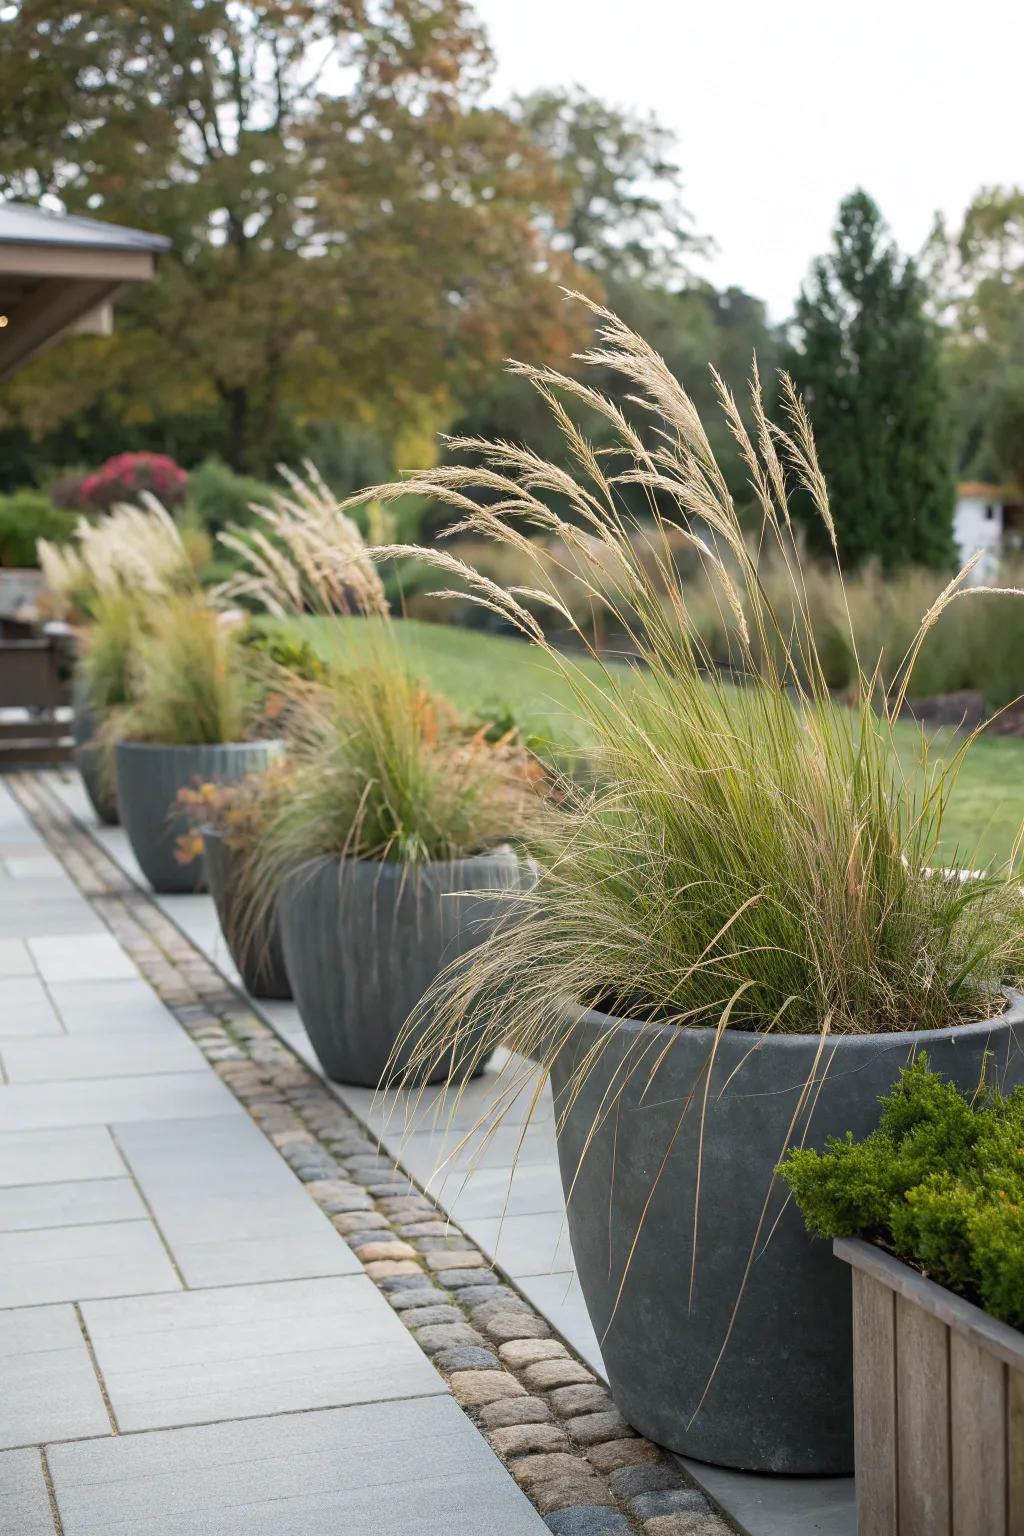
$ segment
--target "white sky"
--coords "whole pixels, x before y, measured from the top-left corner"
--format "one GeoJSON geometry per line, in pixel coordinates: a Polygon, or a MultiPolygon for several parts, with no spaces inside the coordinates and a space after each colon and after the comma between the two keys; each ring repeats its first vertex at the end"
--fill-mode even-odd
{"type": "Polygon", "coordinates": [[[736,283],[767,299],[773,319],[786,318],[811,257],[826,248],[838,201],[857,184],[872,193],[904,250],[919,250],[938,208],[956,221],[981,184],[1024,183],[1024,5],[1021,0],[722,0],[474,0],[498,58],[498,88],[503,94],[577,83],[614,104],[652,111],[679,135],[687,204],[699,230],[714,237],[719,251],[703,269],[716,284],[736,283]]]}

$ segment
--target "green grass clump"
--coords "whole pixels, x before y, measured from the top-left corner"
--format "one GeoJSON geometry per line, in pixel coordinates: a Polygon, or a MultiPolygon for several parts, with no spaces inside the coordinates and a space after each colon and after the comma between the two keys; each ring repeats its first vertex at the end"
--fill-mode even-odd
{"type": "Polygon", "coordinates": [[[167,745],[219,744],[243,741],[249,733],[253,710],[253,691],[237,629],[228,624],[198,596],[168,594],[148,612],[148,627],[137,645],[131,669],[129,704],[112,722],[118,737],[167,745]]]}
{"type": "MultiPolygon", "coordinates": [[[[912,774],[899,758],[897,722],[921,648],[957,598],[966,572],[935,597],[914,632],[893,690],[881,695],[874,672],[857,663],[845,708],[837,706],[815,629],[815,602],[790,513],[791,491],[803,488],[837,547],[825,481],[803,404],[784,380],[782,422],[768,421],[755,377],[746,418],[723,387],[721,407],[743,454],[762,520],[755,539],[742,523],[693,403],[656,353],[611,314],[599,311],[595,345],[582,361],[623,375],[637,407],[632,417],[580,379],[520,366],[552,408],[574,462],[573,474],[514,444],[469,441],[470,464],[447,464],[365,493],[383,502],[410,491],[449,503],[463,519],[455,530],[514,547],[533,564],[533,579],[506,588],[441,547],[418,552],[449,585],[520,632],[558,675],[590,740],[590,781],[563,783],[559,811],[529,845],[541,875],[517,922],[500,929],[428,1002],[417,1067],[443,1058],[455,1036],[480,1025],[483,1051],[501,1039],[520,1056],[548,1061],[564,1040],[565,1006],[576,1004],[677,1026],[818,1034],[927,1030],[986,1017],[1001,1007],[1000,986],[1024,971],[1024,911],[1011,861],[967,882],[942,871],[942,827],[971,738],[940,759],[921,735],[912,774]],[[573,578],[640,664],[634,673],[608,667],[592,650],[586,666],[554,645],[536,613],[546,603],[585,654],[587,637],[564,598],[566,567],[548,568],[558,549],[573,551],[573,578]],[[699,594],[708,589],[720,608],[732,668],[726,678],[703,642],[699,594]],[[572,413],[578,405],[606,417],[614,436],[597,454],[572,413]],[[680,539],[693,549],[699,572],[681,576],[676,556],[680,539]],[[785,604],[765,582],[768,569],[785,575],[785,604]],[[650,508],[643,522],[630,511],[639,487],[650,508]]],[[[412,550],[388,548],[377,555],[410,557],[412,550]]],[[[857,657],[855,630],[845,620],[852,654],[857,657]]]]}
{"type": "Polygon", "coordinates": [[[884,1100],[880,1127],[862,1142],[832,1139],[825,1152],[795,1148],[779,1170],[790,1187],[811,1232],[825,1238],[859,1236],[879,1242],[941,1284],[979,1302],[992,1315],[1017,1327],[1024,1326],[1024,1088],[1005,1098],[984,1090],[971,1100],[929,1068],[923,1053],[884,1100]]]}
{"type": "Polygon", "coordinates": [[[486,851],[520,833],[534,801],[535,772],[526,754],[509,740],[491,741],[485,728],[471,732],[448,702],[424,686],[394,650],[387,621],[379,621],[375,641],[354,658],[336,662],[326,683],[311,681],[296,687],[286,726],[290,792],[281,798],[255,853],[268,884],[293,864],[318,855],[408,863],[457,859],[486,851]]]}

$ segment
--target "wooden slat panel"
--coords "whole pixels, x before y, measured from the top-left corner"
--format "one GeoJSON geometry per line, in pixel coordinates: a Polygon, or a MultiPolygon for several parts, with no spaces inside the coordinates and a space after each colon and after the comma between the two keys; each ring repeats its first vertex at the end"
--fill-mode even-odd
{"type": "Polygon", "coordinates": [[[952,1480],[952,1519],[954,1536],[1003,1536],[1006,1529],[1007,1485],[1006,1426],[1006,1365],[999,1359],[959,1333],[950,1332],[950,1381],[952,1480]]]}
{"type": "Polygon", "coordinates": [[[941,1321],[898,1295],[896,1303],[899,1489],[899,1536],[951,1536],[950,1483],[948,1329],[941,1321]]]}
{"type": "Polygon", "coordinates": [[[857,1479],[858,1536],[892,1536],[897,1530],[897,1492],[895,1366],[895,1296],[891,1289],[861,1271],[853,1271],[853,1341],[855,1410],[855,1452],[857,1479]]]}
{"type": "Polygon", "coordinates": [[[1007,1443],[1008,1465],[1008,1536],[1016,1536],[1020,1532],[1024,1532],[1024,1373],[1010,1369],[1007,1378],[1007,1443]]]}

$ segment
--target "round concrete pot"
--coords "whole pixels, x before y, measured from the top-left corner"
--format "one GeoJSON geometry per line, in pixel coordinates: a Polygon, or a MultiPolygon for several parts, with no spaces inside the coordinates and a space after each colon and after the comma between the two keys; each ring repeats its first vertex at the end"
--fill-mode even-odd
{"type": "Polygon", "coordinates": [[[263,768],[280,749],[280,742],[264,742],[171,746],[152,743],[118,742],[115,748],[118,805],[121,819],[137,860],[147,880],[158,893],[192,893],[203,888],[202,862],[180,863],[175,856],[177,837],[191,829],[188,819],[175,805],[177,793],[184,786],[207,781],[228,782],[263,768]]]}
{"type": "MultiPolygon", "coordinates": [[[[478,944],[508,907],[502,901],[473,892],[521,888],[521,867],[512,851],[500,850],[494,854],[450,862],[415,865],[323,858],[304,863],[285,877],[277,902],[286,968],[300,1014],[325,1073],[334,1080],[370,1088],[379,1085],[406,1020],[443,967],[478,944]]],[[[467,1074],[473,1041],[433,1072],[429,1081],[458,1080],[467,1074]]],[[[406,1041],[401,1061],[389,1063],[400,1073],[413,1042],[406,1041]]]]}
{"type": "Polygon", "coordinates": [[[81,776],[88,799],[99,821],[108,825],[116,825],[119,819],[113,771],[104,769],[104,750],[95,741],[98,719],[88,700],[84,681],[80,676],[74,679],[72,733],[74,744],[74,760],[81,776]]]}
{"type": "Polygon", "coordinates": [[[247,931],[244,913],[240,904],[238,882],[238,853],[228,845],[222,835],[212,828],[203,827],[203,862],[206,882],[213,899],[226,944],[247,992],[253,996],[276,999],[290,999],[292,995],[285,967],[278,922],[273,910],[265,921],[258,917],[251,932],[247,931]]]}
{"type": "Polygon", "coordinates": [[[811,1237],[773,1170],[791,1144],[822,1147],[828,1135],[862,1138],[878,1124],[879,1100],[918,1051],[926,1050],[931,1065],[967,1090],[977,1085],[987,1051],[992,1081],[1013,1085],[1024,1079],[1024,1000],[1017,994],[997,1020],[937,1031],[830,1037],[820,1054],[817,1036],[737,1032],[683,1029],[575,1012],[551,1072],[558,1121],[558,1148],[571,1242],[582,1289],[617,1406],[637,1431],[672,1450],[700,1460],[749,1471],[791,1474],[845,1474],[853,1470],[850,1270],[833,1256],[830,1244],[811,1237]],[[591,1055],[573,1099],[573,1064],[583,1063],[591,1055]]]}

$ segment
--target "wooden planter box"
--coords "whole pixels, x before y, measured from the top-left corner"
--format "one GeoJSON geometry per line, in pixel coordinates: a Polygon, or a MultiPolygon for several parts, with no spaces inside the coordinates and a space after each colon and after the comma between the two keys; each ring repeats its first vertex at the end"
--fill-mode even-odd
{"type": "Polygon", "coordinates": [[[1024,1531],[1024,1336],[870,1244],[859,1240],[836,1240],[833,1251],[853,1268],[853,1298],[856,1476],[859,1536],[1020,1536],[1024,1531]]]}

